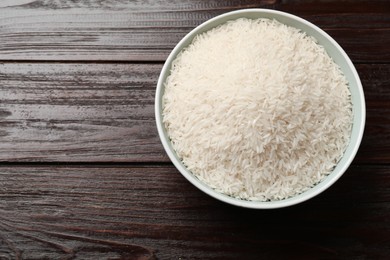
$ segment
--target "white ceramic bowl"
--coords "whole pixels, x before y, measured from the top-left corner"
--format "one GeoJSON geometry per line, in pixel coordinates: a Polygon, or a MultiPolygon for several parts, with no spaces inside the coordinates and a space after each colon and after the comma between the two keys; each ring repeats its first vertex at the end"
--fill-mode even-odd
{"type": "Polygon", "coordinates": [[[365,123],[365,102],[363,90],[359,77],[354,66],[348,56],[335,40],[322,30],[308,21],[293,15],[279,11],[264,9],[244,9],[223,14],[213,18],[205,22],[194,29],[183,38],[175,47],[165,62],[158,81],[155,102],[155,113],[157,126],[159,135],[164,148],[172,162],[185,178],[198,188],[209,195],[217,199],[230,204],[243,207],[261,209],[279,208],[289,206],[303,202],[319,194],[336,182],[348,168],[356,154],[362,139],[365,123]],[[352,95],[353,111],[353,126],[350,141],[343,157],[332,172],[321,182],[312,188],[300,194],[290,198],[278,201],[260,202],[241,200],[220,193],[214,190],[194,176],[182,163],[173,149],[162,120],[162,97],[164,93],[164,83],[170,72],[172,62],[181,50],[190,44],[195,36],[211,29],[230,20],[234,20],[242,17],[251,19],[264,18],[275,19],[282,23],[292,27],[298,28],[317,39],[319,43],[325,48],[328,53],[340,67],[349,82],[349,87],[352,95]]]}

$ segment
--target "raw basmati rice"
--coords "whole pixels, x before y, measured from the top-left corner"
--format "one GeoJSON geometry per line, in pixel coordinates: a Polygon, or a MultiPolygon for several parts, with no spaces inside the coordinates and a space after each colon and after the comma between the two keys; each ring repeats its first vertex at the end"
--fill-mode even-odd
{"type": "Polygon", "coordinates": [[[163,97],[163,121],[175,151],[189,171],[202,181],[217,191],[239,199],[259,201],[281,200],[301,193],[323,180],[333,169],[342,156],[348,144],[352,125],[352,107],[348,82],[338,67],[316,40],[297,29],[285,25],[275,20],[263,19],[254,20],[242,18],[227,23],[197,36],[190,45],[179,54],[172,64],[171,72],[165,83],[165,89],[163,97]]]}

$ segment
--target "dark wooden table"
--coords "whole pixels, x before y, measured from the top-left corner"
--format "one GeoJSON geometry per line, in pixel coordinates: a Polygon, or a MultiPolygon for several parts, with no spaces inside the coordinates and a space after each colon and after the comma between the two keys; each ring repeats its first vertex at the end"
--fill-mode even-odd
{"type": "Polygon", "coordinates": [[[327,0],[320,1],[232,0],[227,1],[177,0],[150,0],[140,1],[108,0],[1,0],[0,5],[0,259],[390,259],[390,1],[349,1],[327,0]],[[278,210],[251,210],[230,206],[209,197],[192,186],[171,164],[159,141],[154,119],[154,94],[159,73],[167,56],[178,41],[195,26],[212,17],[232,10],[257,7],[269,8],[293,13],[318,25],[335,38],[351,57],[362,79],[367,103],[367,125],[361,148],[351,167],[335,185],[319,196],[300,205],[278,210]]]}

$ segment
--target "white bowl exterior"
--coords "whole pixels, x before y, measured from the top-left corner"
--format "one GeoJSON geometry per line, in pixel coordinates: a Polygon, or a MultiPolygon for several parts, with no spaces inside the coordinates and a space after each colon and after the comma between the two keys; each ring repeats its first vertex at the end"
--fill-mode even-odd
{"type": "Polygon", "coordinates": [[[170,54],[163,67],[157,85],[155,104],[155,110],[156,122],[159,135],[164,148],[172,162],[185,178],[198,188],[207,194],[221,201],[234,205],[248,208],[263,209],[280,208],[300,203],[309,199],[319,194],[336,182],[348,168],[355,156],[357,152],[361,142],[364,130],[366,114],[364,93],[359,76],[354,66],[348,56],[335,40],[332,39],[329,35],[313,24],[301,18],[284,12],[266,9],[244,9],[223,14],[213,18],[205,22],[194,29],[183,38],[176,46],[170,54]],[[189,171],[186,168],[176,154],[172,146],[162,120],[162,98],[164,91],[164,84],[170,73],[172,62],[183,48],[188,46],[196,35],[207,31],[230,20],[234,20],[240,18],[245,18],[254,19],[263,18],[274,19],[286,25],[300,29],[317,40],[319,44],[323,46],[331,57],[340,67],[349,82],[353,106],[353,124],[350,142],[345,152],[343,157],[332,172],[323,181],[312,188],[300,194],[290,198],[278,201],[257,202],[237,199],[215,191],[206,184],[202,182],[189,171]]]}

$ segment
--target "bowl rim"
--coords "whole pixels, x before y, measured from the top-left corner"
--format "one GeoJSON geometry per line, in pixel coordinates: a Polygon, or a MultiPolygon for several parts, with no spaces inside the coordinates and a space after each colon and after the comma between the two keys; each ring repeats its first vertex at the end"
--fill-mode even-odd
{"type": "Polygon", "coordinates": [[[163,66],[158,79],[155,98],[155,118],[159,137],[164,149],[172,163],[187,180],[200,190],[212,197],[223,202],[240,207],[256,209],[271,209],[287,207],[301,203],[310,199],[318,195],[331,186],[343,175],[350,165],[355,157],[360,146],[364,131],[366,118],[366,109],[363,89],[360,78],[352,62],[346,53],[336,41],[324,31],[317,26],[304,19],[289,13],[270,9],[256,8],[251,9],[242,9],[225,13],[214,17],[202,23],[193,29],[181,39],[170,53],[163,66]],[[352,145],[352,150],[347,160],[333,177],[323,185],[319,186],[324,180],[313,187],[320,186],[315,189],[311,188],[304,192],[290,198],[276,201],[265,201],[267,202],[243,200],[223,194],[213,189],[201,181],[186,168],[178,158],[165,131],[164,123],[162,121],[162,116],[161,112],[162,104],[162,97],[166,78],[169,74],[169,70],[172,62],[180,51],[186,47],[185,43],[197,35],[205,27],[211,23],[222,20],[218,25],[226,22],[225,18],[239,14],[249,14],[247,13],[277,15],[282,16],[300,23],[313,29],[324,37],[335,47],[347,64],[356,82],[356,86],[358,93],[358,97],[361,105],[357,108],[361,119],[358,125],[352,128],[358,127],[358,134],[355,143],[347,145],[352,145]]]}

